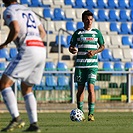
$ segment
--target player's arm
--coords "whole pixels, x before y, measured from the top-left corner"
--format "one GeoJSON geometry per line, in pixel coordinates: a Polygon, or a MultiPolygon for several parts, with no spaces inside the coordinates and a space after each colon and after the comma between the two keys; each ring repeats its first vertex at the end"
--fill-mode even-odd
{"type": "Polygon", "coordinates": [[[78,51],[76,47],[77,42],[76,31],[72,36],[71,40],[70,41],[69,52],[73,54],[76,54],[78,51]]]}
{"type": "Polygon", "coordinates": [[[94,57],[94,55],[99,53],[103,51],[105,47],[105,45],[100,45],[98,49],[93,51],[90,51],[90,52],[94,57]]]}
{"type": "Polygon", "coordinates": [[[100,45],[100,47],[96,50],[92,50],[87,52],[87,56],[90,58],[94,56],[94,55],[99,53],[103,51],[105,47],[104,45],[100,45]]]}
{"type": "Polygon", "coordinates": [[[102,52],[105,48],[105,45],[100,45],[100,46],[95,52],[95,54],[102,52]]]}
{"type": "Polygon", "coordinates": [[[12,21],[9,25],[10,30],[7,38],[5,42],[1,45],[0,44],[0,49],[1,49],[7,46],[8,44],[16,39],[20,30],[19,26],[17,21],[15,20],[16,21],[12,21]]]}
{"type": "Polygon", "coordinates": [[[46,33],[44,29],[42,24],[41,23],[38,27],[41,39],[42,38],[43,39],[45,37],[46,33]]]}

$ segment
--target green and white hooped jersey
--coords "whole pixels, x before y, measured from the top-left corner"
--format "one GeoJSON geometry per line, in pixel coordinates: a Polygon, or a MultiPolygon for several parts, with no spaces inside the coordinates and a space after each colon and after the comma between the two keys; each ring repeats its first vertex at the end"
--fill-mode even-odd
{"type": "Polygon", "coordinates": [[[83,28],[80,29],[76,30],[72,36],[70,43],[71,47],[72,46],[78,47],[78,51],[77,56],[76,63],[75,67],[78,68],[98,68],[98,58],[97,54],[91,58],[87,57],[86,54],[88,50],[97,50],[99,45],[104,45],[104,41],[103,37],[101,33],[98,29],[93,29],[93,28],[88,31],[83,28]]]}

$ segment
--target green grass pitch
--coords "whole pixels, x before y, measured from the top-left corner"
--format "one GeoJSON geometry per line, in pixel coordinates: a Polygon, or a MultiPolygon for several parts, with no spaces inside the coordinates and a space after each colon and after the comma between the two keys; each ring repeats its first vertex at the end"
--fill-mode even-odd
{"type": "MultiPolygon", "coordinates": [[[[81,122],[75,122],[71,121],[69,117],[69,113],[61,113],[57,112],[59,113],[38,113],[38,117],[39,121],[38,123],[42,131],[42,133],[132,133],[133,131],[133,113],[131,112],[96,112],[95,115],[95,121],[93,122],[87,122],[89,121],[81,122]]],[[[4,127],[8,124],[11,119],[10,115],[7,113],[0,113],[0,129],[4,127]]],[[[28,118],[26,113],[21,113],[21,116],[26,123],[26,125],[24,128],[20,129],[17,129],[13,132],[17,133],[21,132],[29,126],[28,118]]],[[[87,118],[87,113],[85,113],[85,114],[87,118]]]]}

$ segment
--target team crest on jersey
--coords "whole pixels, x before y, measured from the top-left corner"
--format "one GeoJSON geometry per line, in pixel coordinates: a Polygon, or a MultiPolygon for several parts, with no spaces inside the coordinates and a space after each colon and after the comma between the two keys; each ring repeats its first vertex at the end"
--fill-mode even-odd
{"type": "Polygon", "coordinates": [[[94,34],[92,36],[94,39],[96,35],[94,34]]]}

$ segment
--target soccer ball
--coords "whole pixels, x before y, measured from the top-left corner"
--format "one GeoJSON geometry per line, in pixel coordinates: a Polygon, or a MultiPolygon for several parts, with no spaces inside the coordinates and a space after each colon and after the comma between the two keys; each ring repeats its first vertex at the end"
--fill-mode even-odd
{"type": "Polygon", "coordinates": [[[77,108],[73,109],[70,113],[70,119],[73,121],[79,122],[84,120],[84,114],[80,109],[77,108]]]}

